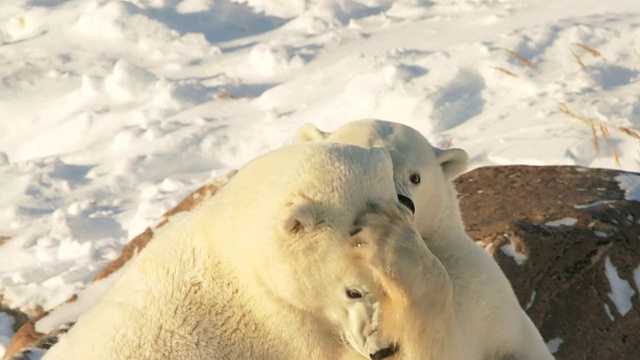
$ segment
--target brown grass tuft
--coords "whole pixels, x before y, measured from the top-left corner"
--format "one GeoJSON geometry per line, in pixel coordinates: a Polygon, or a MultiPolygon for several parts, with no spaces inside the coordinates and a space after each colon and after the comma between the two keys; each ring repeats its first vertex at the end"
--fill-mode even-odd
{"type": "Polygon", "coordinates": [[[442,147],[443,149],[447,149],[451,147],[453,142],[453,137],[451,136],[449,136],[445,142],[442,147]]]}
{"type": "Polygon", "coordinates": [[[577,62],[584,71],[587,71],[586,65],[584,64],[580,58],[574,51],[570,49],[571,52],[573,56],[577,62]]]}
{"type": "Polygon", "coordinates": [[[634,51],[634,52],[638,59],[637,63],[640,65],[640,49],[639,51],[635,43],[635,40],[632,40],[632,44],[634,51]]]}
{"type": "Polygon", "coordinates": [[[599,155],[601,154],[599,140],[596,127],[593,121],[592,123],[591,121],[590,125],[592,133],[592,138],[597,154],[599,155]]]}
{"type": "Polygon", "coordinates": [[[592,56],[597,57],[602,57],[602,54],[598,51],[584,44],[575,42],[577,43],[574,43],[572,44],[591,54],[592,56]]]}
{"type": "Polygon", "coordinates": [[[598,136],[598,131],[595,124],[595,120],[593,119],[577,113],[571,110],[566,103],[558,102],[559,111],[588,125],[591,129],[594,146],[598,154],[600,155],[600,146],[598,136]]]}
{"type": "Polygon", "coordinates": [[[617,168],[621,168],[621,164],[619,156],[617,152],[613,146],[614,145],[609,144],[609,147],[611,152],[613,156],[617,166],[619,167],[617,168]]]}
{"type": "Polygon", "coordinates": [[[570,117],[574,118],[583,122],[588,125],[592,123],[593,123],[593,119],[588,118],[580,114],[578,114],[571,110],[566,103],[562,102],[558,102],[558,105],[559,111],[565,114],[570,117]]]}
{"type": "Polygon", "coordinates": [[[608,128],[606,124],[601,122],[600,125],[600,129],[602,134],[605,139],[608,139],[609,135],[609,133],[608,128]]]}
{"type": "MultiPolygon", "coordinates": [[[[563,102],[558,102],[558,107],[559,111],[570,117],[574,118],[586,124],[591,128],[592,140],[595,148],[599,156],[601,154],[600,147],[600,142],[598,134],[599,131],[605,143],[614,159],[617,166],[621,167],[620,157],[610,140],[610,132],[607,124],[594,118],[590,118],[575,112],[569,108],[567,104],[563,102]],[[598,126],[595,125],[597,121],[598,126]]],[[[639,134],[630,128],[626,127],[617,127],[615,128],[633,137],[640,139],[640,134],[639,134]]]]}
{"type": "Polygon", "coordinates": [[[618,167],[621,167],[619,156],[613,145],[611,144],[609,135],[609,131],[607,126],[606,123],[601,122],[600,125],[600,130],[605,141],[618,167]]]}
{"type": "Polygon", "coordinates": [[[502,49],[504,50],[524,64],[526,66],[530,68],[534,68],[535,67],[533,63],[531,61],[521,54],[513,50],[507,49],[502,49]]]}
{"type": "Polygon", "coordinates": [[[508,70],[501,67],[491,67],[494,69],[504,73],[512,77],[516,78],[520,77],[518,75],[508,70]]]}
{"type": "Polygon", "coordinates": [[[640,140],[640,133],[632,128],[630,127],[625,127],[619,126],[615,128],[626,134],[630,136],[639,140],[640,140]]]}

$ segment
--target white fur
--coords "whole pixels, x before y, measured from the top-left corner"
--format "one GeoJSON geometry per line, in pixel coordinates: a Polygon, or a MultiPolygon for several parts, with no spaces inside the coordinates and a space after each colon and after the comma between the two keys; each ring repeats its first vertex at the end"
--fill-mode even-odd
{"type": "MultiPolygon", "coordinates": [[[[65,359],[357,359],[393,344],[402,338],[392,324],[415,295],[412,289],[402,287],[411,279],[435,276],[417,295],[423,300],[429,294],[446,308],[451,302],[437,300],[452,297],[444,267],[432,256],[414,228],[410,214],[398,203],[392,178],[392,163],[387,150],[330,144],[306,144],[287,147],[267,154],[251,162],[212,198],[204,202],[189,215],[165,226],[106,295],[75,324],[43,358],[48,360],[65,359]],[[349,299],[344,289],[358,290],[363,296],[359,299],[349,299]]],[[[434,306],[434,317],[450,317],[451,311],[439,310],[434,306]]]]}
{"type": "MultiPolygon", "coordinates": [[[[416,224],[427,246],[445,267],[453,285],[453,296],[456,323],[468,352],[462,359],[494,359],[507,358],[524,360],[553,359],[538,331],[520,305],[507,278],[492,257],[472,241],[465,232],[455,190],[451,182],[467,168],[467,154],[461,149],[436,149],[416,130],[402,124],[377,120],[362,120],[349,123],[332,133],[321,131],[309,123],[298,130],[296,140],[300,142],[337,142],[369,147],[383,147],[390,152],[393,162],[396,191],[412,199],[415,204],[416,224]],[[414,174],[419,174],[421,181],[418,185],[409,181],[414,174]]],[[[425,345],[425,352],[422,358],[445,359],[453,349],[440,348],[432,351],[432,345],[425,345]]],[[[425,320],[425,327],[434,326],[425,320]]],[[[431,311],[426,307],[423,312],[431,311]]]]}

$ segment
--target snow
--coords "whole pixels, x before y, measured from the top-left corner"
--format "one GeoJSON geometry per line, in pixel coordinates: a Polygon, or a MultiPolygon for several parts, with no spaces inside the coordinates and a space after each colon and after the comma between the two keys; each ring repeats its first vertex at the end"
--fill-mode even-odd
{"type": "Polygon", "coordinates": [[[579,210],[593,207],[597,207],[603,205],[614,203],[617,201],[615,200],[597,200],[588,204],[576,205],[574,205],[574,208],[579,210]]]}
{"type": "MultiPolygon", "coordinates": [[[[450,142],[469,151],[472,167],[503,164],[570,165],[638,171],[639,152],[640,98],[637,89],[640,72],[638,44],[640,14],[635,0],[597,1],[508,0],[500,1],[450,0],[294,0],[288,1],[244,0],[2,0],[0,18],[0,238],[7,238],[0,247],[0,292],[6,305],[25,310],[37,308],[52,309],[83,287],[106,263],[116,258],[126,241],[157,222],[163,213],[196,188],[239,167],[257,155],[291,142],[296,129],[308,121],[325,130],[332,130],[350,120],[373,117],[401,122],[418,129],[438,147],[450,142]]],[[[627,190],[638,179],[622,175],[618,179],[627,190]]]]}
{"type": "Polygon", "coordinates": [[[537,294],[535,290],[532,293],[530,298],[528,302],[525,306],[525,310],[529,311],[528,310],[530,309],[534,302],[537,294]]]}
{"type": "Polygon", "coordinates": [[[594,235],[598,236],[596,237],[605,238],[610,237],[611,235],[605,232],[601,231],[594,231],[594,235]]]}
{"type": "Polygon", "coordinates": [[[640,265],[635,269],[633,273],[634,283],[635,281],[636,288],[640,295],[640,265]]]}
{"type": "Polygon", "coordinates": [[[547,347],[552,354],[556,353],[564,342],[561,338],[555,338],[551,340],[550,340],[546,343],[547,347]]]}
{"type": "Polygon", "coordinates": [[[509,242],[509,244],[504,245],[500,247],[500,250],[506,255],[513,258],[515,262],[519,265],[523,265],[524,263],[528,258],[525,254],[521,253],[517,250],[515,245],[512,240],[508,235],[504,234],[504,236],[509,242]]]}
{"type": "Polygon", "coordinates": [[[574,226],[579,221],[575,218],[567,217],[564,218],[548,222],[544,224],[549,227],[570,226],[574,226]]]}
{"type": "Polygon", "coordinates": [[[13,318],[4,312],[0,311],[0,353],[4,354],[8,346],[10,341],[14,334],[13,331],[12,326],[14,322],[13,318]]]}
{"type": "Polygon", "coordinates": [[[609,298],[615,306],[619,313],[623,316],[627,314],[632,308],[632,303],[631,299],[635,294],[635,292],[628,281],[620,278],[616,268],[611,262],[608,256],[605,259],[605,274],[610,284],[611,292],[607,294],[609,298]]]}
{"type": "Polygon", "coordinates": [[[615,321],[615,318],[610,309],[609,304],[604,303],[604,309],[606,313],[608,318],[612,321],[615,321]]]}
{"type": "Polygon", "coordinates": [[[94,305],[110,288],[121,276],[124,271],[129,267],[133,260],[131,260],[122,267],[107,277],[94,282],[90,283],[78,293],[77,299],[72,302],[62,304],[40,319],[35,324],[35,330],[40,333],[45,334],[49,333],[54,330],[63,325],[76,322],[80,315],[84,313],[94,305]]]}
{"type": "Polygon", "coordinates": [[[640,201],[640,175],[628,174],[620,174],[615,178],[618,182],[621,189],[625,191],[625,199],[629,201],[640,201]]]}

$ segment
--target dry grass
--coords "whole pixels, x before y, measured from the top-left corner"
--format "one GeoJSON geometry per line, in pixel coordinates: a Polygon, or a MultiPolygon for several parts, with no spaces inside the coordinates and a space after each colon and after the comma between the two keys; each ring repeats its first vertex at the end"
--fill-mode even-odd
{"type": "Polygon", "coordinates": [[[576,61],[584,71],[587,71],[587,67],[586,66],[579,56],[571,49],[570,50],[573,56],[576,61]]]}
{"type": "Polygon", "coordinates": [[[619,156],[613,145],[611,144],[610,140],[609,131],[607,126],[606,123],[600,122],[600,130],[604,140],[608,147],[618,167],[621,167],[619,156]]]}
{"type": "Polygon", "coordinates": [[[520,77],[518,75],[504,68],[500,67],[491,67],[494,69],[504,73],[512,77],[516,78],[520,77]]]}
{"type": "MultiPolygon", "coordinates": [[[[596,118],[588,117],[573,110],[564,102],[558,101],[558,110],[569,117],[579,120],[591,129],[591,133],[593,145],[598,155],[601,155],[603,148],[609,152],[614,159],[618,167],[621,167],[620,158],[611,141],[610,131],[608,125],[604,122],[596,118]]],[[[591,56],[606,61],[602,53],[596,49],[580,42],[570,43],[569,50],[577,63],[583,71],[588,71],[588,67],[580,56],[591,56]]],[[[535,65],[526,57],[517,51],[505,48],[501,48],[511,56],[515,57],[520,63],[529,68],[535,68],[535,65]]],[[[634,138],[640,140],[640,132],[637,128],[631,127],[616,126],[612,129],[618,130],[626,135],[634,138]]],[[[504,67],[494,66],[492,68],[514,78],[520,78],[521,76],[504,67]]],[[[638,64],[640,67],[640,51],[634,42],[632,42],[634,52],[638,59],[638,64]]],[[[451,146],[451,139],[448,139],[444,146],[445,149],[451,146]]]]}
{"type": "Polygon", "coordinates": [[[602,57],[602,54],[598,51],[584,44],[575,42],[577,43],[573,43],[573,45],[578,47],[595,57],[602,57]]]}
{"type": "MultiPolygon", "coordinates": [[[[599,120],[582,115],[570,109],[566,103],[558,102],[558,107],[559,111],[570,117],[574,118],[588,125],[591,129],[592,139],[594,146],[599,156],[601,153],[598,132],[599,132],[614,159],[617,166],[621,168],[620,157],[610,140],[610,133],[607,124],[599,120]]],[[[640,135],[625,127],[623,131],[628,134],[630,133],[624,130],[628,130],[635,135],[631,135],[640,137],[640,135]]],[[[619,126],[615,129],[621,129],[619,126]]]]}
{"type": "Polygon", "coordinates": [[[447,149],[451,147],[453,143],[453,137],[451,136],[449,136],[445,142],[442,147],[443,149],[447,149]]]}
{"type": "Polygon", "coordinates": [[[635,54],[638,59],[637,63],[640,67],[640,49],[639,51],[636,45],[634,40],[633,42],[632,40],[632,44],[634,51],[635,54]]]}
{"type": "Polygon", "coordinates": [[[526,66],[530,68],[534,68],[535,67],[533,63],[531,61],[521,54],[513,50],[507,49],[502,49],[504,50],[517,59],[526,66]]]}
{"type": "Polygon", "coordinates": [[[627,127],[619,126],[615,128],[626,134],[630,136],[639,140],[640,140],[640,132],[639,132],[631,127],[627,127]]]}
{"type": "Polygon", "coordinates": [[[577,113],[571,110],[566,103],[558,102],[558,107],[559,111],[570,117],[574,118],[582,122],[590,127],[592,132],[592,139],[596,150],[599,156],[600,154],[600,148],[598,135],[597,130],[594,119],[585,116],[577,113]]]}
{"type": "Polygon", "coordinates": [[[609,144],[610,150],[615,160],[617,166],[620,168],[622,167],[619,156],[617,152],[613,146],[614,145],[609,144]]]}
{"type": "Polygon", "coordinates": [[[570,117],[577,119],[588,125],[593,123],[593,119],[586,117],[571,110],[566,103],[562,102],[558,102],[558,105],[559,111],[565,114],[570,117]]]}

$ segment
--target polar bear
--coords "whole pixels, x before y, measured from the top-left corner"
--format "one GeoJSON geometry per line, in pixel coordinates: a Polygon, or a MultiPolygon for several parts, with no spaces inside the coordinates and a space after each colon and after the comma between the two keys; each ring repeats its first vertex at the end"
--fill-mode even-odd
{"type": "MultiPolygon", "coordinates": [[[[350,145],[310,143],[289,146],[258,157],[243,168],[213,197],[204,201],[197,209],[163,227],[113,286],[45,355],[45,360],[66,359],[348,359],[421,358],[407,341],[424,324],[420,322],[409,328],[404,319],[413,318],[411,304],[429,304],[433,318],[424,323],[444,325],[433,331],[434,349],[458,339],[448,331],[457,329],[448,325],[453,319],[452,287],[444,266],[429,252],[413,223],[412,214],[397,200],[391,158],[385,149],[368,149],[350,145]],[[407,287],[416,278],[425,279],[417,290],[407,287]]],[[[462,344],[458,343],[445,348],[456,349],[462,344]]]]}
{"type": "Polygon", "coordinates": [[[455,190],[452,181],[466,169],[468,158],[466,152],[460,149],[436,149],[417,130],[402,124],[378,120],[360,120],[348,123],[334,132],[324,132],[309,123],[297,130],[296,138],[297,142],[336,142],[368,147],[382,147],[388,150],[392,158],[396,190],[405,205],[415,211],[416,224],[427,246],[446,268],[453,285],[457,321],[465,327],[465,336],[471,355],[470,359],[553,359],[536,327],[519,304],[509,281],[491,256],[471,240],[465,231],[455,190]]]}

